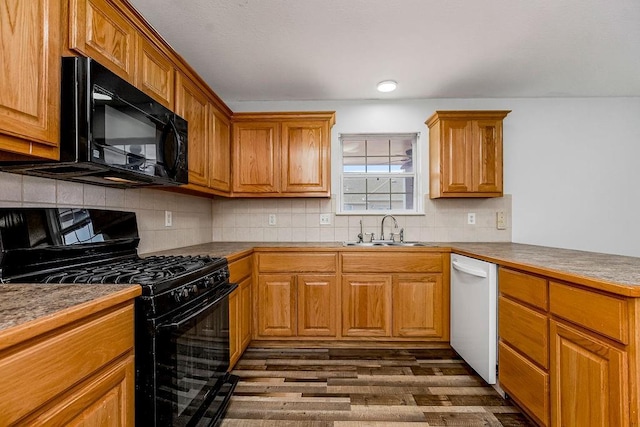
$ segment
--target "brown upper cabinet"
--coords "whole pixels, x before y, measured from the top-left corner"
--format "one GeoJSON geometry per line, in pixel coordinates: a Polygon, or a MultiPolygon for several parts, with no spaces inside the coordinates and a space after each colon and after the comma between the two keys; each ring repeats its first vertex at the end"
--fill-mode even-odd
{"type": "Polygon", "coordinates": [[[436,111],[426,122],[429,129],[430,151],[430,198],[461,197],[501,197],[503,193],[503,169],[502,138],[503,120],[510,111],[436,111]]]}
{"type": "MultiPolygon", "coordinates": [[[[116,8],[114,3],[103,0],[70,0],[69,15],[69,48],[94,59],[150,96],[170,109],[174,108],[175,68],[170,56],[169,50],[160,39],[150,32],[145,33],[134,25],[134,19],[130,16],[133,12],[123,6],[116,8]]],[[[139,27],[145,25],[141,22],[137,22],[139,27]]]]}
{"type": "Polygon", "coordinates": [[[227,195],[231,190],[231,124],[229,116],[223,112],[210,102],[209,105],[209,144],[210,148],[208,177],[209,181],[208,187],[213,190],[221,192],[217,194],[227,195]]]}
{"type": "Polygon", "coordinates": [[[135,79],[135,85],[140,89],[168,108],[174,110],[175,80],[175,70],[173,64],[170,60],[160,49],[157,45],[150,41],[144,35],[138,35],[138,42],[135,79]]]}
{"type": "Polygon", "coordinates": [[[61,62],[61,2],[57,0],[31,1],[13,1],[1,0],[0,5],[0,41],[2,48],[0,63],[2,74],[0,81],[0,147],[2,160],[21,159],[23,155],[52,159],[59,159],[60,74],[61,62]]]}
{"type": "Polygon", "coordinates": [[[137,35],[135,26],[118,10],[111,4],[105,0],[70,0],[69,9],[69,48],[94,59],[127,81],[134,83],[137,35]]]}
{"type": "Polygon", "coordinates": [[[205,187],[208,185],[208,149],[207,132],[208,104],[206,93],[193,81],[181,73],[178,73],[177,82],[176,113],[188,121],[188,152],[189,184],[199,185],[205,187]]]}
{"type": "Polygon", "coordinates": [[[335,112],[298,112],[294,113],[234,113],[232,120],[233,152],[232,159],[233,181],[233,196],[264,197],[330,197],[330,161],[331,129],[335,121],[335,112]]]}
{"type": "Polygon", "coordinates": [[[188,148],[189,183],[186,188],[194,192],[228,195],[230,188],[230,123],[228,115],[221,111],[209,97],[205,89],[193,79],[179,72],[176,81],[176,112],[187,120],[189,125],[188,148]]]}

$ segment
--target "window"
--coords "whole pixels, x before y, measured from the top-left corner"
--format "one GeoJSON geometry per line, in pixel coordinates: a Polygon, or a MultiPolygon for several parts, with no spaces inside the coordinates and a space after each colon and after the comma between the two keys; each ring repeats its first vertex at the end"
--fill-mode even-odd
{"type": "Polygon", "coordinates": [[[417,134],[344,134],[340,137],[342,152],[342,160],[340,206],[340,213],[380,213],[384,212],[403,213],[418,213],[417,192],[417,173],[414,161],[417,143],[417,134]]]}

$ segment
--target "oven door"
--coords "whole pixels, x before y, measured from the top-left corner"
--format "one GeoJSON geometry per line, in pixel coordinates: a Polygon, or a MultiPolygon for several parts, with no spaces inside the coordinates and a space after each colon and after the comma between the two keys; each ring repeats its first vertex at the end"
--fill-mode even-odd
{"type": "Polygon", "coordinates": [[[210,409],[224,384],[229,366],[229,329],[228,296],[238,285],[231,285],[203,300],[172,318],[158,324],[155,339],[155,417],[157,426],[190,426],[200,425],[200,420],[210,409]]]}

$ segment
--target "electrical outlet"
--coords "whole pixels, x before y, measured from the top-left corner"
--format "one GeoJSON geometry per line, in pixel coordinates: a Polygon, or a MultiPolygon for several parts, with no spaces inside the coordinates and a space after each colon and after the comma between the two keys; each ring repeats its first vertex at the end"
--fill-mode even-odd
{"type": "Polygon", "coordinates": [[[276,214],[269,214],[268,219],[268,224],[271,226],[273,226],[277,224],[276,214]]]}
{"type": "Polygon", "coordinates": [[[327,214],[320,214],[320,225],[330,225],[331,223],[331,214],[325,213],[327,214]]]}
{"type": "Polygon", "coordinates": [[[467,222],[470,225],[475,225],[476,223],[476,214],[474,213],[468,213],[467,222]]]}
{"type": "Polygon", "coordinates": [[[506,223],[505,212],[503,211],[497,211],[496,214],[496,228],[499,230],[505,230],[506,228],[506,223]]]}
{"type": "Polygon", "coordinates": [[[170,211],[165,211],[165,227],[171,227],[172,225],[172,212],[170,211]]]}

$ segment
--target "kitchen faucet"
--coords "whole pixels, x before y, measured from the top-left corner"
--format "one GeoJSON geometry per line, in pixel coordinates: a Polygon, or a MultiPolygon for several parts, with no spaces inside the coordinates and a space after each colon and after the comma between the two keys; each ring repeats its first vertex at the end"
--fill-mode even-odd
{"type": "MultiPolygon", "coordinates": [[[[381,225],[381,231],[380,240],[385,240],[384,235],[384,226],[385,218],[386,220],[389,216],[392,220],[393,219],[394,224],[394,228],[396,229],[398,228],[398,224],[397,221],[394,216],[390,215],[386,215],[382,218],[381,225]]],[[[393,233],[391,233],[391,237],[393,237],[393,233]]]]}

